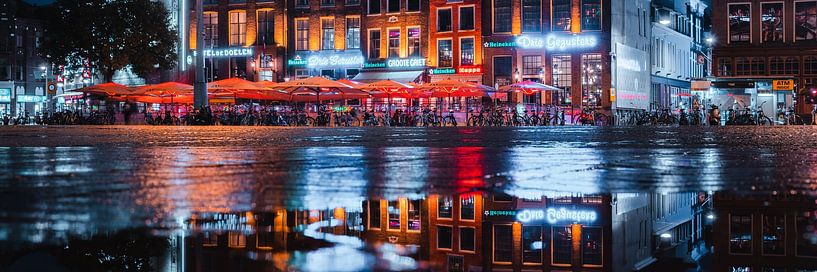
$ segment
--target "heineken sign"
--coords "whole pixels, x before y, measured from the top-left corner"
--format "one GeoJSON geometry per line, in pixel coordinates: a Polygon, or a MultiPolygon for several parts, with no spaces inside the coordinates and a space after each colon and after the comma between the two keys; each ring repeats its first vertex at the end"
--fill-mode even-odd
{"type": "Polygon", "coordinates": [[[484,48],[498,48],[513,47],[517,47],[516,42],[512,41],[507,41],[509,42],[484,42],[483,44],[484,48]]]}
{"type": "Polygon", "coordinates": [[[455,74],[456,72],[457,71],[453,68],[435,68],[430,70],[430,74],[434,75],[449,74],[455,74]]]}

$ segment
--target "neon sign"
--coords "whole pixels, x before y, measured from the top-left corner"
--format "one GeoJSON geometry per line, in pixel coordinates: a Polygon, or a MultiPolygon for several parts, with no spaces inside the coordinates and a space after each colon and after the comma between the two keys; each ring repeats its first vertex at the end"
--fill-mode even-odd
{"type": "Polygon", "coordinates": [[[485,210],[484,213],[485,216],[514,216],[518,213],[514,210],[485,210]]]}
{"type": "Polygon", "coordinates": [[[569,210],[565,208],[548,208],[545,210],[522,210],[516,213],[516,220],[523,223],[545,220],[551,224],[563,223],[567,222],[572,223],[592,223],[598,218],[596,211],[590,210],[569,210]]]}
{"type": "Polygon", "coordinates": [[[478,74],[482,73],[482,67],[480,66],[464,66],[458,68],[457,71],[458,74],[478,74]]]}
{"type": "Polygon", "coordinates": [[[521,48],[544,48],[545,44],[545,40],[543,38],[539,37],[534,37],[526,35],[522,35],[524,36],[518,36],[516,39],[516,45],[521,48]]]}
{"type": "Polygon", "coordinates": [[[387,60],[386,65],[386,66],[391,68],[406,67],[421,67],[426,65],[426,59],[424,58],[407,58],[405,59],[391,59],[387,60]]]}
{"type": "MultiPolygon", "coordinates": [[[[251,48],[225,48],[221,49],[206,49],[203,51],[205,57],[239,57],[252,56],[253,52],[251,48]]],[[[197,51],[193,51],[193,56],[197,55],[197,51]]]]}
{"type": "Polygon", "coordinates": [[[507,42],[484,42],[483,45],[486,48],[498,48],[511,47],[515,47],[517,46],[515,42],[511,41],[507,42]]]}
{"type": "Polygon", "coordinates": [[[564,36],[552,34],[547,36],[546,41],[546,49],[551,50],[563,50],[585,48],[595,47],[597,44],[597,37],[590,35],[578,35],[564,36]]]}
{"type": "Polygon", "coordinates": [[[11,100],[11,89],[0,89],[0,102],[10,102],[11,100]]]}
{"type": "Polygon", "coordinates": [[[456,72],[457,71],[453,68],[436,68],[430,70],[430,74],[436,75],[447,74],[455,74],[456,72]]]}
{"type": "Polygon", "coordinates": [[[310,68],[335,67],[361,67],[364,63],[364,59],[362,55],[359,51],[354,51],[350,52],[345,52],[340,53],[330,52],[317,52],[305,57],[298,55],[295,56],[291,59],[287,60],[287,65],[292,66],[306,66],[310,68]]]}
{"type": "Polygon", "coordinates": [[[288,60],[287,63],[289,65],[295,66],[296,65],[306,65],[307,63],[308,62],[300,57],[302,56],[297,55],[292,59],[288,60]]]}

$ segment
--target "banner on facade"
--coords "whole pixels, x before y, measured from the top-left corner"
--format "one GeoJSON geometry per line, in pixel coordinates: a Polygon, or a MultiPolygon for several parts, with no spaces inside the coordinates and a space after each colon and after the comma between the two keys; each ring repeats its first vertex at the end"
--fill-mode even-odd
{"type": "Polygon", "coordinates": [[[618,43],[616,43],[616,77],[615,88],[616,90],[615,99],[616,108],[639,109],[649,109],[649,103],[650,80],[649,63],[649,55],[644,51],[618,43]]]}

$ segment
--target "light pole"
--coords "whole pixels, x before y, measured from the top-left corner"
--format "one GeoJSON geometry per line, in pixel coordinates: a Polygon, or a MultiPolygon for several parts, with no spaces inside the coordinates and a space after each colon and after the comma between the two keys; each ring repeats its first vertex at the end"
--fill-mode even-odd
{"type": "Polygon", "coordinates": [[[53,97],[48,87],[49,87],[48,80],[48,66],[47,64],[40,67],[40,69],[44,71],[44,81],[45,79],[44,89],[47,96],[46,109],[49,113],[52,109],[51,104],[53,97]]]}
{"type": "Polygon", "coordinates": [[[205,78],[204,46],[203,6],[203,0],[196,0],[196,50],[195,73],[194,96],[194,104],[196,108],[204,108],[209,104],[207,87],[205,78]]]}

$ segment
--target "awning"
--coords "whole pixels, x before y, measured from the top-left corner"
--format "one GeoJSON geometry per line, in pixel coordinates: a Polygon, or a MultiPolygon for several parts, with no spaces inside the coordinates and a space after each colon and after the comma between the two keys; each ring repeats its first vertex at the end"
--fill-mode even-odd
{"type": "Polygon", "coordinates": [[[351,80],[367,83],[370,83],[383,80],[391,80],[403,83],[407,83],[416,81],[423,72],[423,70],[418,70],[414,71],[362,71],[351,80]]]}

